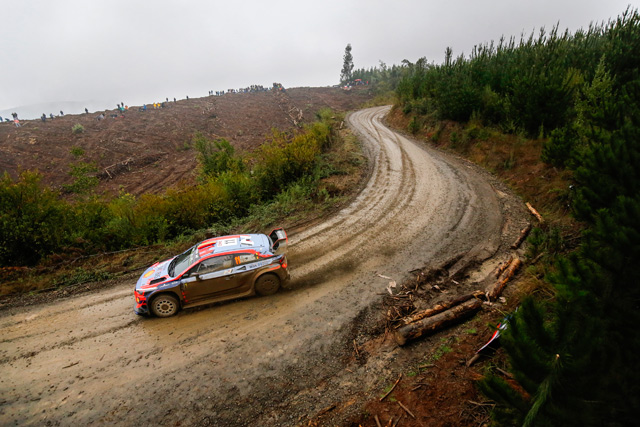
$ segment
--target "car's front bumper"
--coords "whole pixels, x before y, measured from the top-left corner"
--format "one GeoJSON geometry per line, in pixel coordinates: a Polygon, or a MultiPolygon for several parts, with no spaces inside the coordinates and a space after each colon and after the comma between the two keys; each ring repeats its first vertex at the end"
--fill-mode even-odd
{"type": "Polygon", "coordinates": [[[134,308],[134,312],[139,315],[149,315],[150,313],[149,308],[147,303],[147,299],[144,293],[140,293],[136,290],[134,290],[135,302],[134,308]]]}
{"type": "Polygon", "coordinates": [[[145,316],[150,314],[148,306],[146,304],[142,305],[136,304],[134,306],[134,310],[135,314],[145,316]]]}

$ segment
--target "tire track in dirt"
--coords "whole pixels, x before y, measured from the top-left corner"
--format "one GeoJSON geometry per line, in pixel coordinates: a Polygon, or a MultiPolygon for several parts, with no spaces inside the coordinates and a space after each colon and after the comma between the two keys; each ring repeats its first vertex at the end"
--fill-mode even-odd
{"type": "MultiPolygon", "coordinates": [[[[324,222],[290,236],[290,258],[294,288],[266,298],[252,298],[184,311],[170,319],[141,319],[132,314],[132,282],[47,305],[8,310],[0,315],[4,341],[0,345],[0,414],[5,422],[31,425],[111,423],[124,424],[195,424],[213,420],[215,425],[297,425],[300,417],[326,407],[327,400],[348,396],[352,386],[337,387],[329,397],[313,392],[320,383],[358,384],[358,378],[344,378],[344,359],[356,319],[376,302],[389,281],[376,276],[377,272],[401,281],[413,269],[437,264],[462,252],[471,257],[488,257],[501,244],[505,202],[483,175],[470,166],[415,143],[381,125],[388,106],[360,111],[349,116],[350,125],[361,135],[364,151],[368,154],[371,171],[367,184],[349,206],[324,222]]],[[[513,220],[509,233],[519,233],[519,224],[513,220]]]]}

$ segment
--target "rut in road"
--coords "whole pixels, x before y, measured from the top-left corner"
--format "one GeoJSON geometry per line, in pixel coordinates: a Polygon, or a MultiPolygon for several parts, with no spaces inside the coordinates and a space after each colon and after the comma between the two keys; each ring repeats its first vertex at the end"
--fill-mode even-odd
{"type": "Polygon", "coordinates": [[[504,232],[519,233],[518,221],[505,221],[505,212],[518,201],[493,188],[487,176],[469,164],[420,145],[386,128],[381,122],[389,107],[379,107],[355,112],[348,117],[349,125],[359,134],[369,161],[370,175],[366,185],[350,205],[332,217],[290,237],[290,260],[293,288],[268,297],[252,298],[181,312],[178,316],[166,319],[137,318],[133,313],[133,282],[45,305],[7,310],[0,317],[3,336],[0,345],[0,412],[5,423],[35,424],[142,423],[200,423],[214,415],[216,425],[297,425],[300,416],[321,410],[329,397],[312,392],[317,385],[338,383],[330,398],[353,392],[358,380],[344,378],[345,343],[356,318],[378,301],[388,281],[376,276],[377,272],[400,281],[413,269],[434,265],[460,254],[481,260],[491,256],[510,239],[504,232]]]}

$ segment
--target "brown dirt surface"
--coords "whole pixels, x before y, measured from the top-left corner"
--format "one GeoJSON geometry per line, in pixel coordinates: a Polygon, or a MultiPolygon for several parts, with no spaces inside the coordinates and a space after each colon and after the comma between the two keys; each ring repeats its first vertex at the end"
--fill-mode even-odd
{"type": "Polygon", "coordinates": [[[347,92],[340,88],[294,88],[281,92],[271,91],[267,92],[237,93],[167,102],[165,108],[154,109],[150,103],[146,112],[139,111],[139,107],[131,107],[120,116],[117,109],[78,115],[67,115],[43,122],[39,120],[23,120],[19,129],[9,122],[0,123],[0,172],[16,177],[20,170],[39,170],[48,184],[55,187],[72,183],[69,164],[76,160],[71,152],[72,148],[81,148],[85,154],[78,160],[96,163],[100,180],[98,191],[117,195],[121,189],[136,195],[151,192],[157,193],[181,181],[192,182],[197,163],[194,149],[189,144],[196,131],[211,139],[225,138],[238,150],[251,151],[264,142],[274,128],[283,131],[291,130],[315,120],[315,113],[322,108],[330,108],[339,112],[353,110],[372,98],[369,89],[363,87],[347,92]],[[71,129],[77,124],[84,126],[84,132],[74,134],[71,129]],[[101,113],[105,113],[105,120],[95,119],[101,113]]]}
{"type": "Polygon", "coordinates": [[[387,128],[383,123],[388,107],[378,107],[351,113],[346,120],[359,137],[369,165],[366,183],[352,202],[330,217],[301,228],[290,235],[289,256],[292,279],[290,288],[269,297],[246,299],[183,311],[169,319],[141,318],[132,314],[134,277],[110,286],[45,304],[8,308],[0,311],[0,327],[3,331],[0,352],[0,417],[8,424],[56,425],[121,424],[260,426],[375,426],[374,416],[388,424],[388,418],[401,416],[400,401],[417,417],[404,416],[399,425],[466,425],[486,420],[486,408],[473,389],[474,369],[466,370],[463,362],[492,333],[487,324],[509,305],[498,302],[467,323],[398,348],[389,338],[392,282],[410,294],[416,310],[486,287],[496,266],[514,254],[510,247],[529,218],[522,202],[498,181],[465,160],[441,152],[387,128]],[[434,270],[443,272],[437,282],[415,279],[434,270]],[[378,400],[402,373],[404,378],[382,403],[378,400]]]}

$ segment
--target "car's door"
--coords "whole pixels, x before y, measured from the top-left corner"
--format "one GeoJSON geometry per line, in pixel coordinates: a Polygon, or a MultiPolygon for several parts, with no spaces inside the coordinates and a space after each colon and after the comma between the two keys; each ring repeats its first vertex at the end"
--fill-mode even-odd
{"type": "Polygon", "coordinates": [[[191,268],[184,278],[182,288],[187,302],[194,302],[229,290],[234,287],[232,279],[231,281],[234,261],[232,255],[221,255],[208,258],[203,260],[191,268]]]}
{"type": "Polygon", "coordinates": [[[234,287],[238,289],[238,292],[247,291],[252,285],[252,279],[255,274],[256,270],[262,263],[259,263],[260,259],[254,252],[249,252],[245,253],[239,253],[234,255],[234,267],[233,272],[230,278],[234,287]]]}

